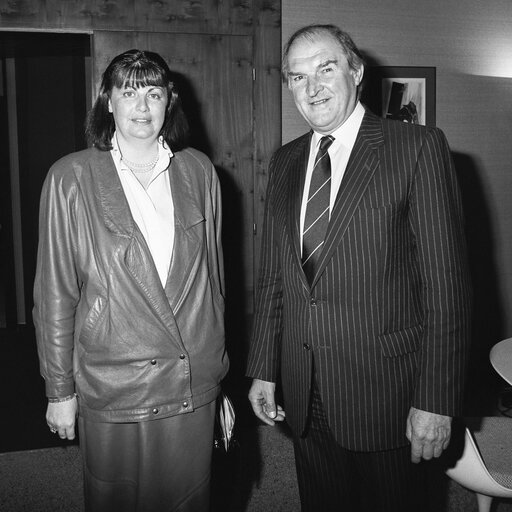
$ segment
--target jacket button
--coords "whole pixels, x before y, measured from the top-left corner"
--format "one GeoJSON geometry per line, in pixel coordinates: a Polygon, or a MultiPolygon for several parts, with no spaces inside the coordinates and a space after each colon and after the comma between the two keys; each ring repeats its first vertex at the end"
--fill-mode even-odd
{"type": "Polygon", "coordinates": [[[304,349],[306,350],[310,350],[310,345],[308,343],[304,343],[303,346],[304,349]]]}
{"type": "Polygon", "coordinates": [[[184,408],[187,408],[189,404],[188,403],[187,401],[184,401],[182,404],[184,408]]]}
{"type": "Polygon", "coordinates": [[[181,360],[183,360],[187,357],[186,356],[185,354],[180,354],[180,356],[179,356],[181,360]]]}
{"type": "Polygon", "coordinates": [[[310,305],[312,306],[316,306],[317,304],[317,303],[316,299],[312,298],[311,300],[310,298],[310,305]]]}
{"type": "Polygon", "coordinates": [[[156,359],[152,359],[151,362],[152,365],[156,365],[157,362],[156,359]]]}
{"type": "Polygon", "coordinates": [[[159,409],[157,408],[153,408],[152,411],[152,413],[156,415],[157,413],[158,415],[159,409]]]}

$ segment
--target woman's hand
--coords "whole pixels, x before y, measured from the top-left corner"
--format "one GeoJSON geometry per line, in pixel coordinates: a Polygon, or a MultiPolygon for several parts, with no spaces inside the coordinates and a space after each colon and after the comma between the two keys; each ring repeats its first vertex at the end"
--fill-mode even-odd
{"type": "Polygon", "coordinates": [[[49,402],[48,405],[46,415],[46,420],[51,432],[56,433],[58,432],[60,438],[72,440],[75,438],[75,426],[77,410],[77,401],[76,396],[68,400],[60,402],[49,402]]]}

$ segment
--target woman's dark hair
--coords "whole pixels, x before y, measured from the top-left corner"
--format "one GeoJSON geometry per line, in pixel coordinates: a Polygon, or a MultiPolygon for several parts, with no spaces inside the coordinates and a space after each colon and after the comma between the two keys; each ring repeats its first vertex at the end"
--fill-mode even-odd
{"type": "Polygon", "coordinates": [[[187,146],[189,134],[189,125],[181,106],[181,101],[174,83],[173,83],[170,70],[164,59],[157,53],[132,49],[117,56],[113,59],[103,73],[99,94],[87,117],[86,124],[86,136],[88,144],[104,151],[112,149],[111,140],[115,130],[114,116],[109,112],[108,104],[114,87],[120,88],[127,86],[136,88],[147,86],[158,86],[166,89],[168,100],[164,122],[159,134],[173,151],[177,151],[187,146]]]}

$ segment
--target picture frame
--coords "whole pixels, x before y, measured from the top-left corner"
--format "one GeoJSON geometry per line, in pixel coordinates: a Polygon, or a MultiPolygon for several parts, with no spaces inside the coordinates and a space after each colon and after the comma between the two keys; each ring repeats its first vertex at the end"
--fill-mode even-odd
{"type": "Polygon", "coordinates": [[[376,115],[386,118],[398,119],[410,123],[435,126],[436,120],[436,67],[384,66],[373,66],[365,69],[365,81],[362,96],[362,100],[376,115]]]}

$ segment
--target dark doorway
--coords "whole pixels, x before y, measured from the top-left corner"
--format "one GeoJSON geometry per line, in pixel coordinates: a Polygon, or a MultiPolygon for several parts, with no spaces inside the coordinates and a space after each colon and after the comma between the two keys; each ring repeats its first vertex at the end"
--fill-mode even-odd
{"type": "Polygon", "coordinates": [[[38,221],[39,199],[42,184],[50,166],[61,156],[86,147],[83,127],[89,102],[90,62],[90,36],[85,34],[0,32],[0,292],[0,367],[5,389],[9,390],[0,401],[0,426],[3,433],[0,451],[41,447],[56,441],[48,435],[44,418],[45,401],[43,380],[39,375],[31,312],[33,306],[32,293],[38,237],[38,221]],[[13,422],[12,418],[24,418],[20,421],[13,422]]]}
{"type": "Polygon", "coordinates": [[[78,34],[59,34],[0,32],[0,56],[2,61],[3,93],[0,99],[1,106],[0,137],[1,143],[0,158],[2,201],[1,213],[2,235],[2,274],[0,278],[1,302],[5,307],[1,315],[4,325],[31,323],[30,312],[32,308],[32,286],[37,245],[37,224],[39,196],[43,180],[51,164],[65,154],[84,148],[83,125],[87,108],[87,69],[90,65],[90,44],[88,35],[78,34]]]}

